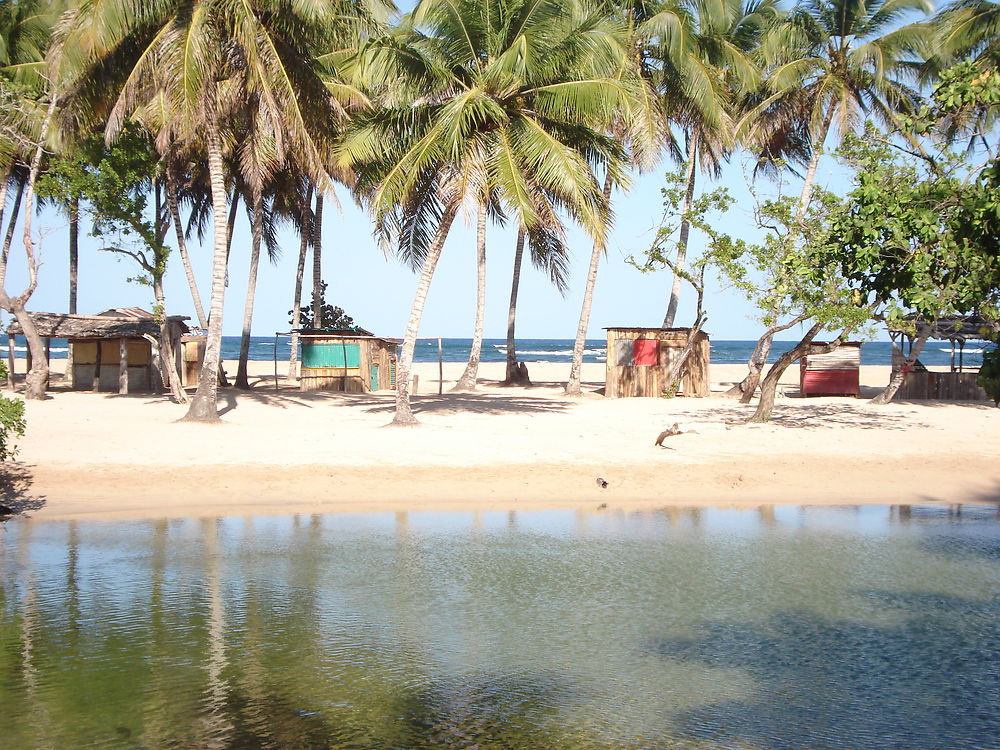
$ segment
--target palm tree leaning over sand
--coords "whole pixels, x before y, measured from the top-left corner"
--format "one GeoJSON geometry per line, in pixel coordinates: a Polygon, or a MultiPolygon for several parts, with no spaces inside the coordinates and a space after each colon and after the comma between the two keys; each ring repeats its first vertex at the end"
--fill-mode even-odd
{"type": "Polygon", "coordinates": [[[279,155],[291,151],[323,188],[333,187],[325,169],[326,135],[340,113],[334,93],[325,87],[314,62],[323,42],[323,31],[337,24],[342,8],[337,4],[311,2],[290,4],[270,0],[247,3],[147,0],[140,15],[127,0],[84,5],[65,19],[62,39],[77,80],[113,73],[111,91],[113,103],[105,132],[113,138],[130,112],[159,95],[171,115],[157,136],[161,151],[176,140],[184,124],[197,123],[201,129],[210,174],[214,232],[211,300],[205,358],[196,393],[185,419],[215,422],[227,256],[227,189],[223,163],[227,150],[224,137],[226,90],[242,82],[257,94],[258,116],[275,135],[279,155]]]}
{"type": "Polygon", "coordinates": [[[625,167],[622,151],[603,133],[615,112],[626,106],[627,91],[619,76],[624,52],[617,31],[586,2],[516,2],[501,7],[483,0],[424,0],[404,19],[397,33],[364,46],[355,61],[355,76],[381,95],[379,106],[357,122],[340,146],[340,163],[358,170],[359,190],[371,207],[380,237],[393,242],[401,256],[421,271],[398,366],[395,425],[416,425],[409,399],[409,375],[424,301],[448,231],[463,205],[475,207],[488,199],[527,230],[530,242],[541,233],[562,231],[556,211],[564,210],[596,238],[603,237],[608,217],[607,206],[589,165],[600,164],[621,180],[625,167]]]}

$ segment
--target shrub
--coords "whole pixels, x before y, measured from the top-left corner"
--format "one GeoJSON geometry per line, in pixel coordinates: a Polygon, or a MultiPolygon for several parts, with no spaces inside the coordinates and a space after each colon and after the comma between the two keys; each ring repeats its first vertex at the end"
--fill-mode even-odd
{"type": "MultiPolygon", "coordinates": [[[[0,461],[6,461],[12,459],[18,450],[14,442],[17,436],[23,436],[26,428],[24,402],[19,399],[13,399],[0,396],[0,461]]],[[[7,377],[7,369],[5,364],[0,360],[0,382],[5,381],[7,377]]]]}
{"type": "Polygon", "coordinates": [[[995,405],[1000,406],[1000,346],[983,354],[983,362],[977,380],[977,384],[984,388],[989,398],[994,399],[995,405]]]}

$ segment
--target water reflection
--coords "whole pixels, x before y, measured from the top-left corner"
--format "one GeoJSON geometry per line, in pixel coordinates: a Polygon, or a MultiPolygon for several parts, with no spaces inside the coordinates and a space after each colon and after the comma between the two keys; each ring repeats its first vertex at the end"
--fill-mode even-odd
{"type": "Polygon", "coordinates": [[[3,747],[222,748],[738,748],[1000,747],[1000,630],[1000,523],[994,506],[766,506],[747,510],[673,508],[651,512],[407,513],[381,515],[260,517],[142,522],[12,522],[0,527],[0,743],[3,747]]]}

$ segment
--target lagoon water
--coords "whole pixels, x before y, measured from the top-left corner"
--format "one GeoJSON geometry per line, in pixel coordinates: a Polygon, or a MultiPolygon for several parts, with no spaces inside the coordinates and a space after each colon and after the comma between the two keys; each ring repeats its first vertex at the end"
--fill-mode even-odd
{"type": "Polygon", "coordinates": [[[503,748],[507,750],[618,748],[1000,748],[1000,516],[995,506],[774,507],[753,510],[685,509],[639,512],[422,513],[127,521],[12,521],[0,526],[0,747],[12,750],[43,748],[503,748]]]}

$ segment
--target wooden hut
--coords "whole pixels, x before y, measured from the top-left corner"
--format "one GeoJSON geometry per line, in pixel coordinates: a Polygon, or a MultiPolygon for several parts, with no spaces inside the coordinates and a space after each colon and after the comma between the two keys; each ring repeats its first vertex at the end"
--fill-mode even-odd
{"type": "Polygon", "coordinates": [[[830,352],[819,352],[819,348],[825,345],[821,342],[813,342],[810,352],[800,358],[800,391],[803,396],[841,395],[858,397],[860,390],[859,378],[861,342],[845,342],[830,352]]]}
{"type": "Polygon", "coordinates": [[[302,348],[300,379],[300,391],[336,391],[362,393],[395,388],[396,341],[378,337],[362,329],[325,331],[305,330],[299,334],[302,348]]]}
{"type": "Polygon", "coordinates": [[[979,368],[967,366],[964,362],[964,349],[968,341],[996,341],[1000,335],[997,324],[978,316],[950,316],[931,323],[922,320],[915,316],[909,316],[905,319],[908,324],[906,330],[889,328],[890,336],[895,344],[892,357],[892,373],[897,373],[900,369],[904,369],[904,379],[896,397],[903,400],[922,399],[965,401],[988,399],[984,389],[976,383],[979,368]],[[917,359],[912,365],[905,365],[906,356],[911,352],[918,332],[924,332],[931,325],[928,340],[948,341],[952,347],[948,371],[931,371],[917,359]]]}
{"type": "MultiPolygon", "coordinates": [[[[605,396],[610,398],[629,397],[660,397],[670,384],[666,382],[671,366],[686,345],[691,328],[654,328],[616,327],[607,329],[607,350],[605,396]]],[[[710,346],[708,334],[700,330],[695,338],[694,346],[682,370],[679,393],[689,396],[705,397],[709,395],[709,376],[710,346]]]]}
{"type": "MultiPolygon", "coordinates": [[[[71,352],[72,372],[66,373],[66,381],[72,389],[122,393],[159,391],[164,387],[158,371],[160,325],[151,313],[140,308],[115,308],[96,315],[77,315],[33,312],[29,313],[41,337],[48,343],[53,338],[66,338],[71,352]]],[[[184,322],[188,317],[172,316],[167,319],[175,353],[180,353],[180,337],[189,330],[184,322]]],[[[24,334],[16,320],[8,327],[8,358],[10,373],[14,372],[14,336],[24,334]]],[[[28,369],[32,365],[29,352],[28,369]]]]}

